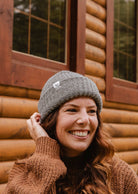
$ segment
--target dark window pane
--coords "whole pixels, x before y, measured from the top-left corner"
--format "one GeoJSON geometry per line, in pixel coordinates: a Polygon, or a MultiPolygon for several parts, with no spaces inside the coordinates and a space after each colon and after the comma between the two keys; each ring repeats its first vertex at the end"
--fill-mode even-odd
{"type": "Polygon", "coordinates": [[[42,0],[44,1],[38,0],[14,0],[14,8],[15,6],[14,13],[14,20],[13,47],[13,49],[19,51],[50,59],[62,62],[65,62],[65,46],[66,40],[65,36],[66,18],[66,11],[67,13],[66,6],[66,0],[42,0]]]}
{"type": "MultiPolygon", "coordinates": [[[[120,10],[119,16],[119,20],[125,23],[126,25],[128,22],[127,18],[128,12],[128,1],[122,0],[120,0],[120,5],[119,12],[120,10]]],[[[117,0],[115,0],[115,1],[116,1],[117,0]]]]}
{"type": "Polygon", "coordinates": [[[64,60],[65,54],[65,34],[63,30],[53,26],[51,26],[50,29],[50,40],[49,45],[50,43],[49,48],[49,58],[53,60],[64,62],[65,58],[64,60]]]}
{"type": "Polygon", "coordinates": [[[131,57],[128,57],[128,80],[131,81],[136,82],[136,64],[135,66],[136,62],[135,58],[131,57]]]}
{"type": "Polygon", "coordinates": [[[29,0],[14,0],[14,6],[15,8],[25,12],[28,13],[29,11],[29,0]]]}
{"type": "Polygon", "coordinates": [[[130,0],[129,3],[129,7],[128,5],[129,13],[128,11],[129,17],[128,18],[129,22],[128,20],[129,25],[133,27],[134,29],[136,26],[136,21],[135,14],[133,14],[137,11],[136,10],[135,0],[130,0]]]}
{"type": "Polygon", "coordinates": [[[31,34],[30,49],[30,53],[34,55],[42,57],[46,57],[47,49],[47,24],[44,23],[38,20],[36,20],[32,18],[31,21],[31,34]]]}
{"type": "Polygon", "coordinates": [[[118,31],[119,33],[118,24],[117,22],[114,22],[114,48],[117,49],[118,49],[118,44],[119,36],[118,38],[119,34],[118,31]]]}
{"type": "Polygon", "coordinates": [[[116,52],[114,52],[114,77],[119,77],[119,73],[118,62],[118,53],[116,52]]]}
{"type": "Polygon", "coordinates": [[[114,7],[115,13],[114,17],[116,18],[114,19],[118,19],[119,13],[119,9],[120,3],[119,5],[119,0],[115,0],[116,2],[114,7]]]}
{"type": "Polygon", "coordinates": [[[136,0],[115,0],[114,3],[114,76],[123,79],[131,81],[136,81],[135,76],[136,78],[136,12],[136,0]]]}
{"type": "Polygon", "coordinates": [[[51,0],[50,7],[50,21],[61,26],[64,26],[65,22],[65,17],[66,19],[65,14],[65,12],[66,8],[65,10],[66,6],[65,8],[66,4],[66,0],[55,0],[53,1],[51,0]]]}
{"type": "Polygon", "coordinates": [[[28,16],[22,15],[24,14],[16,13],[14,15],[14,21],[13,36],[13,49],[21,52],[27,53],[28,51],[28,16]]]}
{"type": "Polygon", "coordinates": [[[119,27],[119,50],[125,52],[127,52],[127,43],[128,45],[127,40],[127,27],[123,25],[120,24],[119,27]]]}
{"type": "Polygon", "coordinates": [[[32,0],[31,3],[31,14],[44,19],[48,20],[48,0],[42,0],[44,1],[40,0],[32,0]]]}
{"type": "Polygon", "coordinates": [[[128,32],[128,53],[131,54],[135,55],[136,53],[136,35],[134,30],[129,29],[128,32]]]}
{"type": "Polygon", "coordinates": [[[127,62],[127,56],[123,54],[119,54],[119,78],[124,79],[126,80],[127,78],[127,64],[126,66],[127,62]]]}

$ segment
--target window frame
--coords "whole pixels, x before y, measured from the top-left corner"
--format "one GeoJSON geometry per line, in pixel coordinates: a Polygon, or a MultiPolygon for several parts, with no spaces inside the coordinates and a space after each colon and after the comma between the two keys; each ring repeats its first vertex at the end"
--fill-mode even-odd
{"type": "MultiPolygon", "coordinates": [[[[107,12],[106,29],[107,29],[106,34],[106,99],[107,101],[123,103],[130,104],[138,105],[138,84],[137,82],[135,83],[117,78],[113,77],[113,51],[114,43],[113,44],[114,37],[114,0],[107,0],[107,5],[106,3],[107,8],[107,12]]],[[[138,31],[138,25],[137,26],[137,33],[138,31]]],[[[138,52],[138,51],[136,51],[136,55],[138,52]]],[[[138,23],[138,19],[137,22],[138,23]]]]}
{"type": "Polygon", "coordinates": [[[84,74],[85,70],[84,64],[85,58],[85,28],[86,24],[85,20],[86,8],[86,0],[68,0],[68,5],[70,12],[68,12],[68,19],[67,24],[69,28],[66,45],[67,49],[67,60],[66,64],[43,58],[19,52],[12,50],[12,40],[13,20],[14,4],[14,0],[1,0],[0,3],[0,43],[1,41],[0,48],[0,68],[1,66],[0,75],[0,84],[7,85],[22,87],[33,89],[41,89],[47,79],[57,72],[61,70],[68,70],[75,71],[79,73],[84,74]]]}

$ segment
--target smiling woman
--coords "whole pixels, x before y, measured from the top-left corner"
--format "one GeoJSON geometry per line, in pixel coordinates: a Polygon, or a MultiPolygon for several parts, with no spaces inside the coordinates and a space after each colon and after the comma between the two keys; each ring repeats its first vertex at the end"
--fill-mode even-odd
{"type": "Polygon", "coordinates": [[[135,173],[125,162],[114,156],[114,149],[107,135],[103,129],[100,114],[102,107],[102,102],[100,94],[94,82],[80,74],[68,71],[61,71],[53,76],[47,81],[42,90],[38,105],[39,113],[34,113],[27,122],[30,134],[36,143],[36,149],[33,155],[27,159],[21,160],[16,162],[10,174],[9,179],[5,193],[18,193],[22,194],[26,193],[47,194],[104,194],[123,194],[127,193],[131,194],[138,193],[138,180],[135,173]]]}

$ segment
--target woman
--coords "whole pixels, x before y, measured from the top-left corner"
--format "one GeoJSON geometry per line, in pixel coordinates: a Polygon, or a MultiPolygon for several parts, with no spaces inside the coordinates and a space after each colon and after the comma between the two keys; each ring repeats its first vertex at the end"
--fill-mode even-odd
{"type": "Polygon", "coordinates": [[[63,193],[72,194],[134,194],[138,193],[138,180],[135,173],[125,162],[114,156],[114,148],[102,128],[102,124],[100,114],[102,107],[102,101],[98,90],[95,84],[89,79],[79,74],[68,71],[61,71],[49,79],[43,87],[38,105],[39,113],[34,113],[27,122],[30,133],[36,144],[36,149],[33,155],[27,159],[21,160],[16,162],[10,174],[9,179],[5,193],[32,194],[50,194],[63,193]]]}

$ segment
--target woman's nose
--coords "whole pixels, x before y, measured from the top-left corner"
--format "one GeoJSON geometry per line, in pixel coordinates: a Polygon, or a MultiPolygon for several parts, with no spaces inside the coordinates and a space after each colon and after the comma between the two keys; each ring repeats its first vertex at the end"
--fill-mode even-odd
{"type": "Polygon", "coordinates": [[[89,123],[89,116],[86,111],[82,111],[78,116],[77,120],[77,124],[82,125],[90,124],[89,123]]]}

